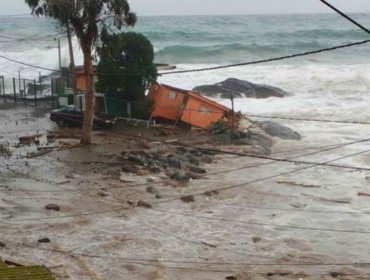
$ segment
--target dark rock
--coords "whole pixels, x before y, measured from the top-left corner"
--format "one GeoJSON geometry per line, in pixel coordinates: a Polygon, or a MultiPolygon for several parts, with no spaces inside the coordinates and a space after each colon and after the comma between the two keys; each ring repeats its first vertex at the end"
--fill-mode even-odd
{"type": "Polygon", "coordinates": [[[97,195],[101,197],[104,197],[109,196],[107,193],[101,190],[99,191],[98,191],[97,195]]]}
{"type": "Polygon", "coordinates": [[[175,180],[180,181],[188,182],[190,180],[190,176],[189,174],[185,172],[180,172],[178,171],[174,173],[170,176],[170,178],[175,180]]]}
{"type": "Polygon", "coordinates": [[[129,155],[128,158],[130,161],[138,165],[145,166],[146,164],[146,162],[142,159],[137,156],[131,155],[129,155]]]}
{"type": "Polygon", "coordinates": [[[188,150],[184,147],[177,147],[176,152],[177,150],[177,153],[181,154],[185,154],[187,151],[188,150]]]}
{"type": "Polygon", "coordinates": [[[152,208],[152,205],[143,201],[138,201],[137,204],[138,207],[147,208],[152,208]]]}
{"type": "Polygon", "coordinates": [[[197,149],[193,149],[189,151],[189,153],[195,156],[198,156],[199,157],[203,155],[203,152],[201,150],[197,149]]]}
{"type": "Polygon", "coordinates": [[[204,178],[204,177],[203,175],[190,172],[187,173],[191,179],[195,180],[204,178]]]}
{"type": "Polygon", "coordinates": [[[122,171],[126,173],[132,173],[136,174],[138,171],[137,167],[131,164],[126,164],[122,166],[122,171]]]}
{"type": "Polygon", "coordinates": [[[208,172],[204,169],[199,167],[193,166],[188,166],[188,167],[191,173],[192,172],[198,174],[204,174],[208,172]]]}
{"type": "Polygon", "coordinates": [[[154,165],[150,167],[149,168],[148,170],[152,173],[160,173],[161,169],[161,168],[155,165],[154,165]]]}
{"type": "Polygon", "coordinates": [[[262,238],[260,237],[256,237],[256,236],[252,238],[253,243],[257,243],[261,242],[262,238]]]}
{"type": "Polygon", "coordinates": [[[43,239],[39,239],[38,242],[39,243],[50,243],[51,242],[49,238],[41,238],[43,239]]]}
{"type": "Polygon", "coordinates": [[[46,205],[45,207],[47,210],[60,211],[60,206],[56,204],[51,203],[51,204],[46,205]]]}
{"type": "Polygon", "coordinates": [[[274,122],[270,121],[261,121],[263,122],[259,122],[259,123],[264,131],[271,136],[278,137],[282,139],[289,140],[299,140],[301,139],[301,135],[295,131],[289,128],[274,122]]]}
{"type": "Polygon", "coordinates": [[[204,193],[205,196],[209,196],[218,195],[219,193],[219,191],[215,190],[211,191],[208,191],[204,193]]]}
{"type": "Polygon", "coordinates": [[[201,93],[207,96],[213,97],[217,96],[221,94],[221,98],[230,98],[232,94],[236,97],[264,98],[273,97],[284,97],[290,95],[283,90],[279,88],[267,85],[260,84],[256,84],[246,81],[233,78],[230,78],[222,82],[210,85],[204,85],[195,87],[193,90],[201,93]]]}
{"type": "Polygon", "coordinates": [[[168,162],[168,166],[172,168],[181,169],[181,162],[178,160],[172,158],[168,158],[167,160],[168,162]]]}
{"type": "Polygon", "coordinates": [[[182,196],[181,199],[182,201],[188,203],[193,202],[195,201],[195,197],[193,195],[189,195],[187,196],[182,196]]]}
{"type": "Polygon", "coordinates": [[[155,197],[157,199],[159,199],[163,198],[162,195],[158,194],[156,194],[155,197]]]}
{"type": "Polygon", "coordinates": [[[146,192],[152,194],[158,194],[158,190],[155,188],[151,186],[150,186],[146,188],[146,192]]]}
{"type": "Polygon", "coordinates": [[[232,140],[230,135],[226,134],[216,134],[218,135],[213,135],[211,139],[211,143],[219,145],[231,145],[233,141],[232,140]]]}
{"type": "Polygon", "coordinates": [[[0,241],[0,248],[5,248],[6,247],[5,243],[0,241]]]}
{"type": "Polygon", "coordinates": [[[149,183],[154,183],[155,181],[155,179],[154,179],[150,177],[145,180],[149,183]]]}
{"type": "Polygon", "coordinates": [[[190,163],[197,166],[200,164],[200,160],[196,157],[192,155],[188,155],[187,157],[190,163]]]}
{"type": "Polygon", "coordinates": [[[212,163],[213,161],[212,157],[206,155],[201,158],[201,162],[208,164],[212,163]]]}

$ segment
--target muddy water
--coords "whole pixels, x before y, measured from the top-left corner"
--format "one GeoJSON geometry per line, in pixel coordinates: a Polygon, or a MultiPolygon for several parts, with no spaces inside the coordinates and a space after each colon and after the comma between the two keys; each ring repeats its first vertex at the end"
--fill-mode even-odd
{"type": "MultiPolygon", "coordinates": [[[[54,152],[45,156],[27,160],[23,158],[24,154],[35,150],[36,146],[16,147],[18,136],[44,132],[55,127],[44,113],[37,119],[30,108],[17,108],[10,110],[0,110],[0,117],[6,120],[1,126],[2,137],[0,142],[10,144],[14,155],[9,159],[0,158],[3,167],[0,171],[0,194],[1,240],[8,245],[0,251],[1,257],[27,264],[40,263],[52,268],[58,279],[123,279],[165,279],[224,279],[228,276],[241,276],[237,279],[253,279],[245,272],[259,274],[290,272],[287,276],[264,277],[268,279],[336,279],[329,275],[335,273],[355,274],[340,279],[367,279],[364,273],[370,273],[369,266],[343,265],[288,265],[294,263],[345,263],[365,262],[369,259],[370,197],[357,196],[359,192],[370,192],[368,178],[370,172],[326,167],[316,167],[254,183],[250,182],[304,167],[289,163],[274,163],[252,168],[243,167],[264,163],[269,160],[218,156],[214,163],[206,166],[207,170],[218,175],[190,182],[187,186],[174,187],[167,184],[153,184],[165,198],[239,185],[211,196],[197,195],[193,204],[176,201],[155,205],[150,209],[139,208],[94,215],[71,217],[67,216],[117,209],[128,205],[127,201],[143,200],[152,203],[161,201],[145,191],[146,187],[119,181],[119,166],[86,162],[110,161],[126,143],[119,137],[101,136],[101,144],[86,148],[54,152]],[[102,256],[102,258],[77,257],[50,251],[53,247],[64,251],[102,256]],[[57,213],[47,211],[44,207],[49,203],[57,203],[62,210],[57,213]],[[46,237],[51,238],[51,244],[37,245],[37,240],[46,237]],[[20,246],[11,242],[36,245],[36,249],[20,246]],[[97,194],[101,189],[109,196],[103,197],[97,194]],[[232,168],[241,170],[226,173],[221,172],[232,168]]],[[[313,124],[298,128],[303,137],[303,141],[276,141],[275,152],[304,149],[353,141],[367,136],[366,127],[358,125],[355,133],[347,133],[353,126],[313,124]]],[[[368,143],[360,143],[321,153],[312,154],[299,159],[322,162],[368,149],[368,143]]],[[[363,154],[334,163],[366,167],[369,162],[369,154],[363,154]]],[[[148,177],[155,182],[163,180],[162,175],[124,176],[129,181],[147,182],[148,177]]],[[[280,153],[280,157],[297,156],[318,150],[312,150],[280,153]]],[[[296,128],[294,122],[287,122],[286,125],[296,128]]]]}

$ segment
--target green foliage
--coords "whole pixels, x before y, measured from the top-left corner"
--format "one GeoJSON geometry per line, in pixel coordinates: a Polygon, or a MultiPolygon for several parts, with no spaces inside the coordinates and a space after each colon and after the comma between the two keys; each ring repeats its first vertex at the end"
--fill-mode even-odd
{"type": "Polygon", "coordinates": [[[137,18],[135,13],[131,12],[129,4],[126,0],[25,0],[31,9],[33,14],[37,16],[43,16],[53,18],[59,21],[63,26],[67,26],[68,23],[73,27],[80,41],[82,49],[86,48],[91,50],[92,45],[99,36],[99,25],[105,26],[107,21],[116,28],[120,29],[124,26],[131,26],[135,25],[137,18]]]}
{"type": "Polygon", "coordinates": [[[100,57],[100,61],[97,67],[98,81],[95,88],[100,92],[119,95],[122,98],[129,101],[139,101],[141,102],[145,100],[145,92],[152,83],[156,82],[157,72],[154,62],[154,51],[151,42],[142,34],[131,32],[110,35],[104,30],[101,37],[102,47],[97,50],[100,57]]]}

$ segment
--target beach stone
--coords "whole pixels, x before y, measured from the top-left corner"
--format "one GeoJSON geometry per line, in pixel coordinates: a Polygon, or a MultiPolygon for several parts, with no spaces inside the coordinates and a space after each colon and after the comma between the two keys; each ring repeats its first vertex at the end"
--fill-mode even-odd
{"type": "Polygon", "coordinates": [[[204,169],[199,167],[193,166],[188,166],[188,167],[190,171],[190,172],[198,174],[204,174],[208,172],[204,169]]]}
{"type": "Polygon", "coordinates": [[[2,248],[6,247],[5,243],[0,241],[0,248],[2,248]]]}
{"type": "Polygon", "coordinates": [[[262,238],[257,236],[254,236],[252,239],[253,243],[257,243],[261,242],[262,238]]]}
{"type": "Polygon", "coordinates": [[[60,211],[60,206],[56,204],[50,203],[52,204],[47,204],[45,207],[47,210],[60,211]]]}
{"type": "Polygon", "coordinates": [[[101,197],[104,197],[109,196],[107,193],[101,190],[99,191],[98,191],[97,195],[101,197]]]}
{"type": "Polygon", "coordinates": [[[49,238],[42,238],[38,240],[38,243],[50,243],[51,242],[49,238]]]}
{"type": "Polygon", "coordinates": [[[213,161],[212,157],[206,155],[201,158],[201,162],[204,163],[209,164],[213,162],[213,161]]]}
{"type": "Polygon", "coordinates": [[[138,172],[138,168],[135,166],[131,164],[126,164],[122,166],[121,170],[126,173],[132,173],[136,174],[138,172]]]}
{"type": "Polygon", "coordinates": [[[146,202],[140,200],[140,201],[137,202],[137,206],[139,207],[146,208],[152,208],[152,205],[146,202]]]}
{"type": "Polygon", "coordinates": [[[182,196],[181,199],[182,201],[188,203],[193,202],[195,201],[195,197],[193,195],[189,195],[187,196],[182,196]]]}
{"type": "Polygon", "coordinates": [[[178,181],[183,181],[188,182],[190,179],[190,177],[188,173],[184,172],[177,171],[171,175],[170,178],[178,181]]]}
{"type": "Polygon", "coordinates": [[[187,157],[190,163],[197,166],[200,164],[200,160],[196,157],[192,155],[188,155],[187,157]]]}
{"type": "Polygon", "coordinates": [[[259,123],[264,131],[271,136],[276,137],[278,137],[285,140],[301,140],[301,135],[295,131],[290,128],[271,121],[261,121],[263,122],[259,122],[259,123]]]}
{"type": "Polygon", "coordinates": [[[158,192],[155,196],[156,199],[160,199],[164,197],[160,194],[158,192]]]}
{"type": "Polygon", "coordinates": [[[146,188],[146,192],[152,194],[158,194],[158,190],[154,187],[150,186],[146,188]]]}
{"type": "Polygon", "coordinates": [[[129,161],[130,161],[135,164],[143,166],[147,165],[146,164],[146,162],[142,159],[137,156],[131,155],[128,156],[129,161]]]}
{"type": "Polygon", "coordinates": [[[169,167],[179,169],[181,169],[181,162],[178,160],[173,158],[169,158],[167,159],[169,167]]]}
{"type": "Polygon", "coordinates": [[[263,98],[276,97],[282,98],[290,95],[287,92],[279,88],[272,86],[261,84],[255,84],[248,81],[234,78],[229,78],[224,81],[214,84],[197,86],[192,90],[199,92],[204,95],[211,97],[215,97],[221,95],[222,98],[230,98],[232,94],[236,97],[263,98]]]}

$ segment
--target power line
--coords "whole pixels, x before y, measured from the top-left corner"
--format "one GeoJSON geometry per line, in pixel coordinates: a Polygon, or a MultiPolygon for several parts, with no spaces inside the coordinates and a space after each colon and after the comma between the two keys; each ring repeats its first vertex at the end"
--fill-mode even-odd
{"type": "Polygon", "coordinates": [[[333,228],[323,228],[309,227],[289,225],[282,225],[266,223],[256,222],[252,222],[230,219],[226,218],[214,217],[210,217],[191,214],[177,212],[167,211],[149,208],[148,208],[144,210],[150,211],[168,214],[177,215],[196,218],[200,219],[204,219],[216,221],[228,222],[241,224],[261,226],[265,226],[275,228],[281,228],[301,230],[319,231],[326,232],[332,232],[351,233],[366,234],[370,234],[370,231],[360,230],[335,229],[333,228]]]}
{"type": "MultiPolygon", "coordinates": [[[[280,173],[273,175],[253,180],[247,182],[225,187],[214,189],[208,190],[208,191],[189,194],[187,195],[196,196],[203,196],[205,193],[210,192],[218,192],[232,189],[244,187],[252,184],[280,177],[285,175],[289,175],[295,173],[309,169],[317,166],[317,164],[312,164],[314,165],[311,165],[285,172],[280,173]]],[[[370,152],[370,149],[368,149],[363,151],[351,154],[337,158],[332,160],[326,161],[323,163],[328,163],[352,157],[366,153],[370,152]]],[[[182,196],[158,202],[154,202],[153,204],[161,204],[178,200],[180,200],[182,196]]]]}
{"type": "MultiPolygon", "coordinates": [[[[308,169],[315,167],[317,165],[311,165],[305,167],[285,172],[270,176],[257,179],[247,182],[227,187],[209,190],[204,192],[189,194],[195,196],[202,196],[206,193],[211,191],[216,192],[237,188],[244,187],[251,184],[268,180],[286,175],[291,174],[308,169]]],[[[50,220],[62,218],[70,218],[82,216],[96,215],[110,213],[130,209],[126,207],[122,207],[112,210],[100,211],[70,215],[54,217],[35,218],[25,219],[9,220],[11,219],[2,220],[8,222],[19,222],[41,220],[50,220]]],[[[338,158],[326,162],[332,162],[347,158],[366,153],[370,151],[370,149],[361,152],[355,153],[338,158]]],[[[152,205],[162,204],[174,201],[181,200],[182,196],[158,202],[153,202],[152,205]]],[[[338,230],[342,232],[348,232],[345,230],[338,230]]],[[[130,208],[135,208],[139,206],[133,206],[130,208]]],[[[281,226],[284,227],[286,226],[281,226]]]]}
{"type": "MultiPolygon", "coordinates": [[[[34,245],[23,243],[18,243],[7,241],[4,242],[7,244],[11,244],[13,247],[35,249],[43,251],[58,253],[63,255],[84,257],[96,259],[108,259],[119,260],[125,263],[147,266],[162,267],[168,269],[193,270],[195,271],[232,273],[236,271],[232,270],[217,270],[208,268],[205,270],[201,269],[207,267],[173,266],[162,265],[165,264],[190,264],[202,266],[208,265],[213,265],[222,266],[226,265],[231,266],[247,266],[245,267],[254,266],[314,266],[318,267],[327,266],[331,267],[340,266],[368,266],[370,263],[361,263],[363,262],[353,263],[285,263],[248,263],[226,262],[205,262],[186,260],[164,260],[158,259],[136,258],[132,258],[108,255],[100,255],[84,253],[80,252],[81,253],[52,248],[45,248],[34,245]]],[[[341,276],[368,275],[370,273],[340,273],[341,276]]],[[[328,273],[306,274],[305,275],[309,276],[332,275],[328,273]]],[[[257,272],[258,275],[264,275],[268,273],[257,272]]]]}
{"type": "MultiPolygon", "coordinates": [[[[299,57],[315,54],[337,50],[366,44],[370,43],[370,40],[361,41],[340,45],[333,47],[325,48],[312,51],[308,51],[303,53],[298,53],[290,55],[283,56],[260,60],[233,64],[225,65],[221,66],[201,68],[189,70],[184,70],[168,72],[159,73],[159,75],[168,75],[188,73],[195,72],[200,72],[216,70],[235,67],[253,65],[289,59],[299,57]]],[[[1,58],[23,65],[43,70],[54,72],[65,73],[59,70],[41,66],[36,65],[16,60],[0,55],[0,59],[1,58]]],[[[101,73],[98,75],[109,76],[134,76],[141,75],[138,73],[127,74],[105,73],[101,73]]]]}
{"type": "Polygon", "coordinates": [[[337,8],[331,4],[324,0],[318,0],[320,1],[333,10],[344,18],[346,19],[364,31],[368,34],[370,34],[370,30],[365,27],[356,21],[352,18],[341,11],[337,8]]]}
{"type": "Polygon", "coordinates": [[[161,73],[161,75],[168,75],[188,73],[197,72],[211,71],[242,66],[255,65],[264,63],[277,61],[289,59],[299,57],[315,54],[332,51],[366,44],[370,43],[370,40],[363,40],[365,41],[360,41],[352,43],[340,45],[333,47],[325,48],[317,50],[304,52],[305,53],[297,53],[295,54],[265,59],[255,61],[232,64],[220,66],[201,68],[188,70],[184,70],[168,72],[161,73]]]}
{"type": "MultiPolygon", "coordinates": [[[[341,144],[301,155],[290,157],[283,159],[264,156],[257,156],[249,154],[239,153],[235,152],[231,152],[215,149],[209,149],[205,148],[186,145],[179,143],[169,143],[165,141],[162,141],[141,136],[136,136],[121,132],[115,132],[116,134],[123,135],[134,138],[138,138],[142,140],[146,140],[154,142],[159,142],[168,145],[178,146],[183,147],[224,154],[238,155],[236,156],[241,157],[249,157],[259,159],[267,159],[272,161],[262,163],[235,168],[231,169],[223,170],[212,173],[204,174],[203,177],[208,176],[248,169],[272,164],[279,162],[285,162],[297,164],[303,164],[308,165],[314,164],[324,166],[348,169],[364,170],[368,171],[370,168],[365,168],[361,167],[340,165],[320,163],[316,162],[295,161],[292,159],[303,157],[333,150],[351,145],[370,141],[370,138],[358,140],[341,144]]],[[[8,189],[2,191],[11,192],[18,192],[41,193],[49,193],[72,192],[95,191],[100,190],[100,188],[87,188],[83,189],[74,189],[52,190],[20,190],[8,189]]],[[[159,184],[171,181],[171,179],[166,179],[168,180],[164,180],[152,183],[147,183],[134,185],[133,187],[144,186],[150,184],[159,184]]],[[[119,189],[125,187],[119,186],[121,187],[116,186],[112,187],[105,187],[105,189],[119,189]]],[[[38,179],[31,176],[27,174],[28,177],[37,181],[38,179]]],[[[45,182],[50,184],[52,182],[45,182]]]]}

